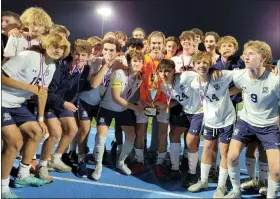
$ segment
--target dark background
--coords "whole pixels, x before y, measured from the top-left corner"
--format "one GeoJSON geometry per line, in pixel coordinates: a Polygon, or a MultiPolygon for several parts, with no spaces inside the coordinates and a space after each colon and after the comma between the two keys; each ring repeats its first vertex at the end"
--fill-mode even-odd
{"type": "Polygon", "coordinates": [[[9,10],[20,14],[27,8],[33,6],[39,6],[46,10],[52,18],[54,23],[65,25],[70,30],[71,34],[69,39],[72,41],[78,38],[87,38],[91,36],[101,36],[101,31],[102,17],[96,13],[96,9],[101,6],[110,6],[114,13],[105,21],[104,32],[121,30],[125,32],[130,36],[133,29],[137,27],[142,27],[148,35],[151,31],[158,30],[163,32],[168,36],[174,35],[178,37],[182,31],[197,27],[205,31],[214,31],[218,32],[220,36],[231,35],[238,40],[241,50],[245,41],[258,39],[267,42],[272,48],[274,59],[280,59],[280,0],[143,0],[121,1],[89,1],[67,0],[2,0],[2,10],[9,10]]]}

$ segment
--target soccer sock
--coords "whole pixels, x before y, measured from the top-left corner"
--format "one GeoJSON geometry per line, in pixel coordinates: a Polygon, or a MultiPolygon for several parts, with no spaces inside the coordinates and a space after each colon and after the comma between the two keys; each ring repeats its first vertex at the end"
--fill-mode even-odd
{"type": "Polygon", "coordinates": [[[72,141],[70,145],[70,151],[75,151],[77,147],[77,144],[78,134],[77,134],[72,141]]]}
{"type": "Polygon", "coordinates": [[[42,167],[47,166],[47,162],[49,161],[46,160],[40,160],[38,166],[39,167],[40,166],[44,166],[42,167]]]}
{"type": "Polygon", "coordinates": [[[118,160],[118,164],[122,165],[123,164],[124,164],[125,159],[126,159],[132,150],[134,145],[134,142],[133,142],[126,140],[122,147],[122,149],[118,160]]]}
{"type": "Polygon", "coordinates": [[[238,192],[240,192],[240,171],[239,164],[235,167],[228,168],[228,173],[230,177],[230,179],[233,189],[233,191],[238,192]]]}
{"type": "Polygon", "coordinates": [[[95,145],[94,151],[96,163],[98,165],[102,165],[103,156],[104,152],[105,146],[106,137],[102,136],[96,136],[95,145]]]}
{"type": "Polygon", "coordinates": [[[245,160],[248,173],[249,177],[254,180],[256,179],[255,171],[256,159],[254,158],[246,158],[246,160],[245,160]]]}
{"type": "Polygon", "coordinates": [[[166,152],[163,152],[159,153],[161,152],[157,152],[157,161],[156,165],[162,165],[164,161],[166,156],[166,152]]]}
{"type": "Polygon", "coordinates": [[[139,149],[135,148],[135,157],[136,155],[137,162],[142,163],[144,163],[144,150],[143,149],[139,149]]]}
{"type": "Polygon", "coordinates": [[[6,178],[8,179],[2,179],[1,182],[2,183],[1,187],[1,191],[2,193],[6,193],[10,191],[9,185],[10,179],[10,177],[6,178]]]}
{"type": "Polygon", "coordinates": [[[61,160],[62,154],[55,153],[54,155],[53,153],[52,160],[55,164],[56,163],[60,162],[61,160]]]}
{"type": "Polygon", "coordinates": [[[273,199],[277,197],[277,193],[280,188],[280,183],[274,182],[276,181],[271,180],[270,175],[268,178],[268,187],[267,194],[267,198],[273,198],[273,199]]]}
{"type": "Polygon", "coordinates": [[[201,163],[201,181],[204,183],[208,183],[208,179],[209,173],[211,167],[212,166],[207,164],[201,163]]]}
{"type": "Polygon", "coordinates": [[[22,179],[26,178],[30,176],[30,171],[31,165],[26,165],[21,162],[20,161],[19,170],[17,176],[18,179],[22,179]]]}
{"type": "Polygon", "coordinates": [[[228,169],[223,169],[225,168],[220,167],[219,172],[218,187],[225,187],[226,185],[226,183],[228,175],[228,169]]]}
{"type": "Polygon", "coordinates": [[[121,145],[117,145],[117,153],[121,153],[122,149],[122,145],[123,147],[122,143],[121,145]]]}
{"type": "Polygon", "coordinates": [[[268,163],[264,162],[258,161],[259,165],[259,181],[262,185],[266,185],[266,180],[268,177],[268,173],[269,169],[268,167],[268,163]]]}
{"type": "Polygon", "coordinates": [[[36,160],[37,159],[36,154],[37,153],[35,153],[32,160],[36,160]]]}
{"type": "Polygon", "coordinates": [[[181,144],[179,143],[170,143],[170,157],[172,166],[171,169],[175,171],[175,170],[179,170],[180,153],[181,149],[181,144]]]}
{"type": "Polygon", "coordinates": [[[188,159],[189,169],[188,173],[192,174],[196,174],[196,170],[199,156],[198,152],[192,153],[189,152],[188,155],[188,159]]]}

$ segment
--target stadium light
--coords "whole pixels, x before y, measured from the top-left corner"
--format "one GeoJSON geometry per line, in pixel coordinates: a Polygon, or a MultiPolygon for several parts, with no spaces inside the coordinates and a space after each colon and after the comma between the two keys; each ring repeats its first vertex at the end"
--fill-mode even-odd
{"type": "Polygon", "coordinates": [[[105,8],[101,8],[97,10],[97,13],[101,15],[102,17],[102,36],[103,38],[104,31],[105,17],[109,17],[112,13],[112,10],[109,8],[103,7],[105,8]]]}

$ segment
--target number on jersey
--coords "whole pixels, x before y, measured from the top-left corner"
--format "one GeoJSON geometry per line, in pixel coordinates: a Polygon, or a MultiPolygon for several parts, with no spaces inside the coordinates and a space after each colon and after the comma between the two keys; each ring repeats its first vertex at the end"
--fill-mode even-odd
{"type": "Polygon", "coordinates": [[[209,96],[205,96],[210,100],[208,101],[213,102],[213,100],[219,101],[219,99],[214,93],[212,96],[212,100],[209,96]]]}
{"type": "Polygon", "coordinates": [[[175,98],[178,99],[176,100],[181,102],[184,101],[185,98],[185,100],[189,98],[188,96],[183,93],[182,92],[181,96],[177,94],[176,96],[175,94],[175,98]]]}
{"type": "Polygon", "coordinates": [[[41,81],[43,79],[36,77],[35,76],[30,84],[33,85],[38,85],[41,81]]]}
{"type": "Polygon", "coordinates": [[[251,94],[251,98],[252,102],[257,103],[257,95],[255,94],[251,94]]]}

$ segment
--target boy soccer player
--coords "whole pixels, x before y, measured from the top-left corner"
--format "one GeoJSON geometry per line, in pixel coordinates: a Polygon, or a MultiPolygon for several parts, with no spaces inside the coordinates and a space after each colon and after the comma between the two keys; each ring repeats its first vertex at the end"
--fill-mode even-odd
{"type": "Polygon", "coordinates": [[[133,38],[137,38],[143,40],[144,40],[145,36],[146,36],[145,31],[141,28],[137,28],[132,31],[132,36],[133,38]]]}
{"type": "Polygon", "coordinates": [[[175,56],[176,53],[179,47],[179,41],[176,37],[172,36],[171,36],[167,38],[166,41],[165,48],[166,52],[166,56],[168,56],[170,58],[174,56],[175,56]]]}
{"type": "Polygon", "coordinates": [[[69,42],[64,38],[56,34],[51,34],[44,38],[36,51],[25,51],[20,53],[16,56],[5,63],[2,67],[2,137],[5,146],[2,152],[2,198],[14,198],[18,197],[9,189],[9,175],[15,159],[23,144],[23,139],[20,131],[21,131],[28,135],[26,146],[23,151],[23,156],[20,163],[18,175],[14,183],[15,187],[23,187],[28,185],[39,186],[44,184],[45,182],[30,175],[30,164],[38,146],[44,134],[48,131],[44,123],[44,119],[43,114],[47,98],[47,91],[44,87],[48,86],[51,81],[56,68],[54,61],[65,57],[69,52],[69,42]],[[38,95],[38,116],[37,118],[29,111],[24,103],[32,94],[38,95]]]}
{"type": "Polygon", "coordinates": [[[217,45],[220,39],[220,37],[216,32],[212,32],[213,31],[209,32],[206,32],[204,38],[204,44],[206,51],[211,53],[212,57],[213,64],[215,64],[217,60],[219,57],[219,56],[216,52],[217,45]]]}
{"type": "Polygon", "coordinates": [[[243,55],[246,69],[241,75],[233,78],[235,86],[242,89],[244,96],[244,104],[239,119],[236,124],[236,128],[233,134],[228,154],[228,158],[229,176],[234,190],[224,197],[227,198],[241,198],[240,183],[240,170],[238,162],[239,155],[246,144],[256,140],[262,143],[267,155],[269,171],[267,198],[276,198],[280,183],[279,172],[280,152],[279,148],[280,144],[279,142],[280,138],[278,122],[279,118],[279,114],[277,108],[280,97],[280,78],[268,71],[264,66],[271,61],[271,49],[267,43],[259,41],[249,41],[244,46],[244,51],[243,55]]]}

